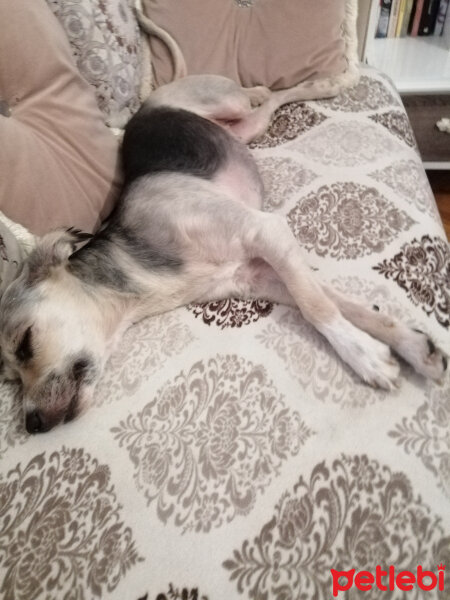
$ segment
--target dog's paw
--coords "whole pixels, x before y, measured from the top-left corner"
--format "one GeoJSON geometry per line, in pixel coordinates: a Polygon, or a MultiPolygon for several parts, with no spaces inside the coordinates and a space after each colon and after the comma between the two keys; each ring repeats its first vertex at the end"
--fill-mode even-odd
{"type": "Polygon", "coordinates": [[[375,339],[368,334],[354,326],[346,320],[342,320],[332,327],[323,332],[340,356],[359,376],[362,380],[373,387],[388,390],[392,390],[399,386],[399,378],[400,368],[398,362],[392,357],[389,346],[375,339]]]}
{"type": "Polygon", "coordinates": [[[435,381],[440,382],[443,378],[448,367],[448,359],[445,355],[423,331],[416,329],[408,329],[402,337],[395,349],[398,354],[405,360],[412,365],[415,370],[422,375],[435,381]]]}
{"type": "Polygon", "coordinates": [[[256,107],[261,105],[265,103],[270,97],[272,93],[270,89],[264,86],[257,86],[246,90],[251,103],[252,107],[256,107]]]}
{"type": "Polygon", "coordinates": [[[387,390],[392,390],[399,387],[400,383],[399,381],[400,367],[398,363],[393,357],[388,346],[368,336],[368,340],[364,342],[364,347],[361,348],[350,365],[361,378],[365,382],[375,388],[379,388],[387,390]]]}

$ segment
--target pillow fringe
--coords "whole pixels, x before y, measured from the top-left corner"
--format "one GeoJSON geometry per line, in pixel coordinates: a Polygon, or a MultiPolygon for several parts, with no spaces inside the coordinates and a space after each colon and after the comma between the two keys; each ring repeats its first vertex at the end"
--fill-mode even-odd
{"type": "Polygon", "coordinates": [[[0,222],[4,224],[8,230],[12,233],[18,242],[25,255],[28,255],[34,248],[36,244],[37,237],[30,232],[24,227],[18,223],[15,222],[10,219],[0,211],[0,222]]]}

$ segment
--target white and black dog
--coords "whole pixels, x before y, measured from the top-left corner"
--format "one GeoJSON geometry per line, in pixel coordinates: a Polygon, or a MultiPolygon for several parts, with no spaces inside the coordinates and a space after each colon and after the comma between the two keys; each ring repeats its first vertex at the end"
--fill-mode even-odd
{"type": "Polygon", "coordinates": [[[398,383],[399,365],[390,353],[390,347],[423,375],[439,381],[447,367],[447,359],[423,332],[411,329],[320,284],[305,263],[300,248],[283,217],[261,212],[263,185],[251,155],[243,143],[261,134],[267,126],[274,107],[280,104],[264,87],[245,90],[225,78],[210,76],[186,77],[156,91],[127,125],[122,146],[124,189],[116,208],[105,227],[93,237],[72,229],[53,232],[43,237],[28,259],[19,278],[4,293],[0,306],[0,344],[5,375],[22,381],[26,428],[29,433],[46,432],[57,424],[71,420],[88,405],[107,358],[126,329],[139,319],[193,302],[204,302],[228,297],[261,298],[298,307],[304,317],[325,336],[341,358],[368,384],[389,390],[398,383]]]}

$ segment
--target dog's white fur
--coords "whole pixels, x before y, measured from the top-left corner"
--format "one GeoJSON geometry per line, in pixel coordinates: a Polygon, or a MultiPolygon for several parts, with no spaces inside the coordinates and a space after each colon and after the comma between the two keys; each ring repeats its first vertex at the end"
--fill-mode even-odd
{"type": "MultiPolygon", "coordinates": [[[[301,250],[283,217],[261,212],[262,188],[247,155],[233,141],[231,158],[210,180],[184,173],[164,172],[141,177],[129,186],[126,197],[131,197],[120,224],[165,253],[181,255],[184,267],[175,273],[169,269],[148,269],[118,243],[108,246],[108,261],[130,276],[132,286],[122,291],[98,281],[82,281],[69,267],[69,257],[78,240],[73,232],[52,233],[44,237],[18,280],[10,286],[1,301],[0,340],[4,362],[10,374],[18,374],[23,384],[25,410],[28,415],[37,411],[47,423],[43,431],[64,420],[77,395],[77,413],[87,406],[106,360],[127,327],[143,317],[167,311],[192,302],[203,302],[227,297],[262,298],[298,307],[305,318],[325,336],[342,359],[368,384],[389,390],[398,385],[399,365],[391,355],[389,346],[424,376],[440,381],[446,368],[446,359],[422,332],[411,329],[320,284],[306,264],[301,250]],[[18,350],[29,327],[32,333],[33,358],[18,361],[18,350]],[[88,375],[75,377],[73,364],[87,353],[89,357],[88,375]]],[[[267,126],[272,111],[270,92],[264,88],[242,89],[224,78],[205,76],[182,79],[156,91],[149,100],[149,109],[161,106],[181,107],[219,124],[240,140],[248,141],[261,134],[267,126]]]]}

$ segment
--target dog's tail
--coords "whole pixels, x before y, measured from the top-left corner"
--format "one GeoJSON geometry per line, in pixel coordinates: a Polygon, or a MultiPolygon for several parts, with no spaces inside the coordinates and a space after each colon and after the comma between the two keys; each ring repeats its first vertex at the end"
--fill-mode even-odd
{"type": "Polygon", "coordinates": [[[172,36],[165,30],[159,26],[140,10],[136,7],[136,15],[142,30],[150,36],[152,35],[158,38],[166,45],[171,56],[173,72],[173,80],[179,79],[187,75],[187,68],[184,56],[178,44],[172,36]]]}

